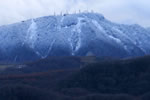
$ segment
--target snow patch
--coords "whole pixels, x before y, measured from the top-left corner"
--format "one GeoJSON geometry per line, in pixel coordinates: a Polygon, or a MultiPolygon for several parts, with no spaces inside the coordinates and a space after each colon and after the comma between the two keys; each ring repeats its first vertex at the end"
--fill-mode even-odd
{"type": "Polygon", "coordinates": [[[26,41],[30,44],[28,45],[32,48],[34,48],[34,45],[37,40],[38,35],[37,34],[36,29],[37,31],[37,25],[33,19],[32,20],[31,24],[27,32],[26,39],[26,41]]]}
{"type": "Polygon", "coordinates": [[[76,24],[72,30],[71,35],[68,40],[70,44],[72,51],[72,55],[74,55],[76,51],[77,52],[80,48],[82,43],[81,42],[81,34],[82,30],[81,32],[82,22],[81,21],[85,18],[83,18],[79,17],[78,20],[77,26],[76,24]]]}
{"type": "Polygon", "coordinates": [[[122,43],[123,42],[119,39],[110,35],[109,34],[109,38],[113,39],[114,40],[118,43],[122,43]]]}
{"type": "Polygon", "coordinates": [[[95,20],[92,20],[92,22],[101,32],[105,33],[105,31],[101,25],[95,20]]]}
{"type": "Polygon", "coordinates": [[[120,38],[125,38],[129,40],[131,42],[136,45],[136,42],[130,38],[130,37],[125,34],[120,30],[116,27],[113,27],[112,30],[116,31],[114,32],[118,34],[115,35],[120,35],[122,37],[120,38]]]}
{"type": "Polygon", "coordinates": [[[37,51],[34,52],[40,57],[42,57],[42,55],[37,51]]]}
{"type": "Polygon", "coordinates": [[[42,56],[42,58],[44,58],[48,57],[48,56],[51,51],[56,40],[53,40],[50,45],[48,50],[45,56],[42,56]]]}
{"type": "Polygon", "coordinates": [[[35,51],[36,54],[43,59],[48,57],[48,56],[52,49],[54,44],[56,41],[57,40],[53,40],[50,45],[46,53],[45,51],[45,54],[41,54],[39,51],[35,51]]]}
{"type": "Polygon", "coordinates": [[[60,21],[62,24],[64,20],[64,16],[62,16],[60,21]]]}

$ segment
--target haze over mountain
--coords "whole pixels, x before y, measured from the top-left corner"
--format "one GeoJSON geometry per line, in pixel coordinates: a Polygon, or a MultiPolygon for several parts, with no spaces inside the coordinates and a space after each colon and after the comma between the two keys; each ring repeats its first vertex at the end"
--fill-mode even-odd
{"type": "Polygon", "coordinates": [[[49,16],[23,21],[22,22],[0,27],[0,35],[1,33],[0,40],[0,62],[22,62],[35,60],[52,56],[84,56],[91,55],[103,57],[114,57],[123,58],[127,57],[140,56],[150,54],[150,31],[138,25],[129,25],[117,24],[105,19],[103,15],[96,13],[81,13],[77,14],[67,14],[56,16],[49,16]]]}
{"type": "Polygon", "coordinates": [[[89,10],[93,10],[100,13],[103,13],[106,17],[107,18],[115,22],[119,23],[130,24],[134,24],[136,23],[141,25],[145,27],[149,27],[150,25],[150,19],[149,21],[150,13],[150,5],[149,7],[150,1],[148,0],[114,0],[88,0],[31,0],[1,0],[0,7],[1,7],[0,12],[0,25],[8,24],[24,20],[41,16],[45,16],[50,14],[54,14],[54,11],[56,14],[60,14],[60,12],[66,13],[67,10],[70,13],[76,12],[80,10],[82,11],[89,10]]]}

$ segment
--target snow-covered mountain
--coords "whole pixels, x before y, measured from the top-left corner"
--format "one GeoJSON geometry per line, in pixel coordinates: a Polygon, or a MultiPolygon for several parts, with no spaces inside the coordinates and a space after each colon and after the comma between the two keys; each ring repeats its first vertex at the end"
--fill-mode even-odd
{"type": "Polygon", "coordinates": [[[0,27],[0,60],[3,61],[17,62],[24,61],[28,61],[43,58],[50,56],[84,56],[91,55],[113,57],[124,57],[139,56],[147,54],[150,54],[150,31],[138,25],[126,25],[116,24],[105,19],[103,15],[96,13],[82,13],[78,14],[66,14],[58,16],[48,16],[29,20],[18,23],[0,27]]]}

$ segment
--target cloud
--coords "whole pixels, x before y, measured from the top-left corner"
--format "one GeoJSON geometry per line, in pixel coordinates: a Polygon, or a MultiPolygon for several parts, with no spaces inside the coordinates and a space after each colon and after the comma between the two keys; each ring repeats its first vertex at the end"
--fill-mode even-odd
{"type": "Polygon", "coordinates": [[[150,19],[149,21],[150,15],[150,5],[149,7],[150,1],[148,0],[0,0],[0,25],[13,23],[16,22],[23,20],[29,19],[30,18],[34,18],[42,16],[50,15],[54,13],[54,12],[58,14],[61,12],[65,12],[67,11],[72,13],[73,12],[80,10],[82,11],[87,10],[93,10],[97,12],[101,13],[107,18],[112,21],[119,23],[132,24],[136,23],[145,26],[150,26],[150,19]]]}

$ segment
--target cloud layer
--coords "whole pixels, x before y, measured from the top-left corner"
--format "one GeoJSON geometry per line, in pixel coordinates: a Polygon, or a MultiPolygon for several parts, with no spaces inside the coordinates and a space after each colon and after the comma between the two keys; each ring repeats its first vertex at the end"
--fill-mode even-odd
{"type": "Polygon", "coordinates": [[[112,21],[120,23],[131,24],[139,24],[146,27],[150,26],[150,5],[149,7],[150,1],[148,0],[0,0],[0,25],[8,24],[31,18],[39,17],[41,16],[50,15],[54,13],[59,14],[60,12],[64,12],[68,11],[68,12],[72,13],[79,10],[83,11],[86,10],[93,10],[97,12],[101,13],[107,18],[112,21]]]}

